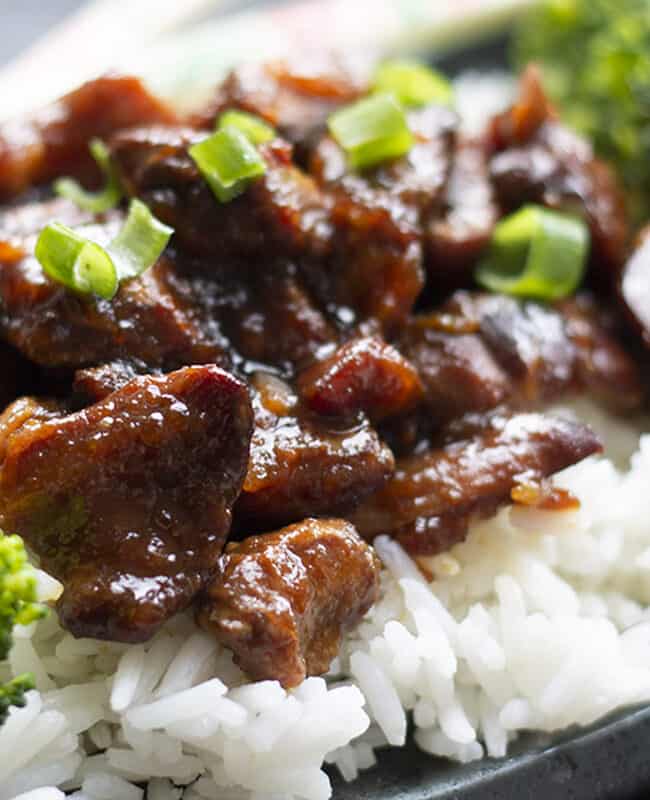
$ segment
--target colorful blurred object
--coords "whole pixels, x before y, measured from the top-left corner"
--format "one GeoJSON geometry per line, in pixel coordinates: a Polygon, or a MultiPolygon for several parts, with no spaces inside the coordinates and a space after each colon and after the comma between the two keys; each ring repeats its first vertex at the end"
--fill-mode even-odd
{"type": "Polygon", "coordinates": [[[614,162],[636,201],[637,213],[648,209],[650,193],[650,2],[646,0],[547,0],[523,19],[515,36],[514,60],[518,67],[533,59],[542,65],[545,87],[560,107],[563,118],[590,138],[601,155],[614,162]]]}
{"type": "Polygon", "coordinates": [[[205,20],[223,7],[223,0],[95,0],[61,23],[0,73],[3,92],[2,117],[11,117],[42,104],[99,73],[113,68],[143,75],[153,88],[172,100],[192,102],[217,81],[226,69],[240,62],[280,56],[301,49],[333,49],[407,53],[445,50],[484,38],[502,29],[533,0],[349,0],[294,0],[205,20]]]}

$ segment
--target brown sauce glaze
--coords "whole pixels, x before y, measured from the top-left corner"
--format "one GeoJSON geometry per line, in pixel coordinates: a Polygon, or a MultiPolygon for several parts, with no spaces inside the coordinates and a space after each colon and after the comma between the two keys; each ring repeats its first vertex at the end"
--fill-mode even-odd
{"type": "Polygon", "coordinates": [[[306,514],[321,515],[349,511],[388,480],[394,469],[394,457],[363,415],[354,420],[320,417],[305,409],[287,386],[281,405],[278,401],[278,380],[259,373],[253,380],[253,401],[255,424],[251,445],[248,470],[241,495],[235,509],[238,527],[258,530],[301,520],[306,514]]]}

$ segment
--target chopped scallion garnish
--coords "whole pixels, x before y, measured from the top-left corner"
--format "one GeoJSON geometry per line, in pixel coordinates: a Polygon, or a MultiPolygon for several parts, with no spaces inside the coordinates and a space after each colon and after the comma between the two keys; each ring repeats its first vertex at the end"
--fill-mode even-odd
{"type": "Polygon", "coordinates": [[[336,112],[329,117],[328,124],[331,134],[346,152],[350,166],[356,169],[364,169],[378,164],[384,161],[402,156],[410,150],[414,141],[413,136],[409,129],[405,113],[394,96],[389,93],[381,93],[361,100],[336,112]]]}
{"type": "Polygon", "coordinates": [[[103,247],[70,228],[57,222],[45,226],[36,243],[35,255],[46,274],[54,280],[77,292],[96,295],[105,299],[111,299],[117,292],[120,280],[126,280],[142,273],[156,262],[167,244],[173,230],[156,219],[145,205],[135,198],[130,204],[128,216],[121,230],[108,246],[103,247]]]}
{"type": "Polygon", "coordinates": [[[375,73],[372,85],[373,90],[377,92],[391,92],[405,106],[417,107],[433,103],[448,105],[452,103],[453,97],[453,91],[450,83],[443,75],[424,64],[416,61],[402,60],[390,60],[379,65],[375,73]]]}
{"type": "Polygon", "coordinates": [[[109,254],[95,242],[87,241],[81,248],[73,266],[73,278],[76,289],[82,293],[95,294],[105,299],[110,299],[116,294],[119,284],[118,273],[115,265],[109,254]]]}
{"type": "Polygon", "coordinates": [[[173,228],[162,223],[154,216],[146,205],[137,199],[133,199],[130,204],[128,216],[120,231],[106,249],[115,263],[119,279],[123,280],[135,277],[155,263],[165,248],[173,232],[173,228]]]}
{"type": "Polygon", "coordinates": [[[116,293],[118,286],[117,270],[111,258],[103,247],[85,238],[69,227],[56,222],[47,225],[40,234],[36,244],[35,256],[48,276],[69,288],[82,293],[93,293],[105,299],[111,299],[116,293]]]}
{"type": "Polygon", "coordinates": [[[490,290],[515,296],[535,298],[546,301],[556,300],[572,294],[580,284],[584,273],[589,244],[589,233],[585,222],[579,218],[530,204],[502,220],[495,228],[490,247],[485,257],[478,267],[475,276],[478,283],[490,290]]]}
{"type": "Polygon", "coordinates": [[[227,202],[243,192],[252,180],[263,175],[266,170],[266,165],[261,155],[245,134],[232,125],[219,130],[206,139],[189,148],[189,153],[217,198],[222,202],[227,202]]]}
{"type": "Polygon", "coordinates": [[[102,190],[95,192],[91,192],[83,188],[76,180],[69,178],[61,178],[54,183],[54,189],[55,193],[70,200],[82,209],[94,213],[103,213],[117,206],[121,202],[122,192],[117,173],[111,162],[109,150],[100,139],[93,139],[89,145],[89,149],[105,178],[106,184],[102,190]]]}
{"type": "Polygon", "coordinates": [[[217,130],[230,126],[236,128],[246,135],[253,145],[259,145],[269,141],[275,137],[275,133],[274,129],[258,116],[247,112],[232,109],[224,112],[220,117],[218,123],[217,130]]]}

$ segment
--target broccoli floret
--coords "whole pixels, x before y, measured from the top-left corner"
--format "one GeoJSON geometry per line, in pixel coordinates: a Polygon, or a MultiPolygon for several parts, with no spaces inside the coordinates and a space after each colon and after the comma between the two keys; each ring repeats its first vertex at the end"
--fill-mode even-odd
{"type": "Polygon", "coordinates": [[[591,139],[600,155],[612,161],[633,196],[637,212],[648,212],[650,191],[650,4],[646,0],[545,0],[522,20],[514,39],[514,55],[518,67],[531,60],[541,64],[547,91],[560,107],[564,119],[591,139]]]}
{"type": "MultiPolygon", "coordinates": [[[[37,588],[35,571],[29,563],[22,539],[17,536],[7,536],[0,530],[0,660],[6,659],[12,646],[12,631],[16,624],[27,625],[43,617],[47,610],[36,602],[37,588]]],[[[35,687],[32,675],[23,675],[0,687],[0,725],[4,722],[10,706],[25,706],[25,693],[35,687]]]]}
{"type": "Polygon", "coordinates": [[[7,717],[10,707],[24,707],[26,704],[26,693],[35,688],[34,677],[30,674],[25,674],[3,685],[0,685],[0,726],[4,723],[7,717]]]}

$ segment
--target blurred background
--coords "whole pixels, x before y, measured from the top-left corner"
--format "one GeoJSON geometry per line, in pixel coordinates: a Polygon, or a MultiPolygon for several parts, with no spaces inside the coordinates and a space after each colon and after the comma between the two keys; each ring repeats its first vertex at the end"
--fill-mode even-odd
{"type": "MultiPolygon", "coordinates": [[[[0,0],[0,16],[3,41],[0,51],[0,64],[7,63],[29,45],[68,15],[86,5],[94,5],[86,0],[0,0]]],[[[268,5],[275,0],[219,0],[213,4],[223,11],[243,10],[254,5],[268,5]]],[[[137,3],[139,0],[126,0],[131,3],[137,3]]],[[[181,5],[185,0],[176,0],[181,5]]]]}
{"type": "Polygon", "coordinates": [[[0,17],[3,36],[2,48],[0,48],[0,63],[7,63],[38,36],[52,26],[64,16],[82,5],[83,0],[0,0],[0,17]]]}
{"type": "Polygon", "coordinates": [[[367,54],[378,51],[432,55],[500,30],[535,0],[323,0],[127,0],[0,0],[0,21],[4,40],[0,53],[1,117],[15,116],[47,102],[77,84],[110,68],[136,73],[145,78],[151,88],[174,102],[185,102],[189,93],[195,96],[207,79],[211,84],[237,61],[274,58],[301,49],[346,49],[367,54]]]}
{"type": "Polygon", "coordinates": [[[0,119],[15,117],[46,103],[84,81],[112,68],[142,76],[153,91],[182,107],[198,105],[229,68],[243,61],[271,59],[306,50],[312,52],[334,48],[367,55],[420,55],[454,71],[467,67],[466,55],[471,49],[473,69],[520,67],[531,60],[541,64],[546,89],[570,124],[590,138],[598,153],[615,163],[632,193],[635,207],[649,206],[650,186],[650,0],[85,0],[0,0],[0,29],[3,35],[0,51],[0,119]]]}

